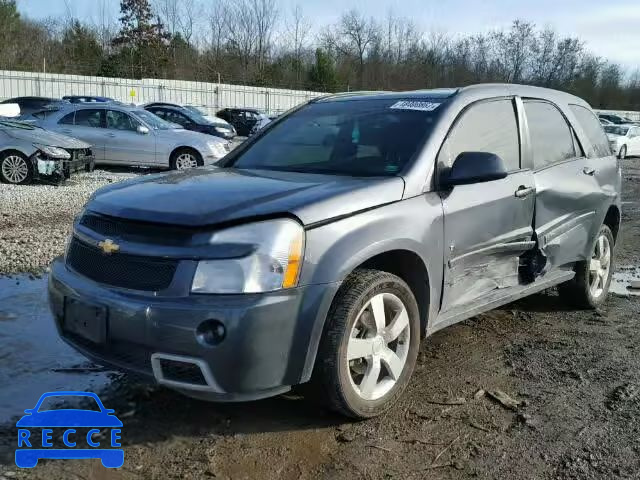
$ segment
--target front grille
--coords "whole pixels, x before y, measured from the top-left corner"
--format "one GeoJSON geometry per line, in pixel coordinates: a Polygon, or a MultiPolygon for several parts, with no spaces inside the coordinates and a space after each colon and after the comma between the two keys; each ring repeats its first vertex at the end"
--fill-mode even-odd
{"type": "Polygon", "coordinates": [[[177,361],[166,359],[160,359],[160,363],[163,377],[168,380],[190,384],[201,385],[208,385],[199,366],[195,364],[187,362],[177,361]]]}
{"type": "Polygon", "coordinates": [[[108,255],[98,248],[87,244],[73,237],[67,255],[67,265],[80,274],[97,282],[117,287],[143,291],[159,291],[169,288],[177,267],[177,261],[120,253],[108,255]]]}
{"type": "Polygon", "coordinates": [[[81,225],[99,234],[109,237],[117,237],[121,239],[134,242],[159,244],[168,245],[183,245],[189,242],[196,231],[191,229],[141,222],[130,221],[92,213],[87,213],[79,220],[81,225]]]}

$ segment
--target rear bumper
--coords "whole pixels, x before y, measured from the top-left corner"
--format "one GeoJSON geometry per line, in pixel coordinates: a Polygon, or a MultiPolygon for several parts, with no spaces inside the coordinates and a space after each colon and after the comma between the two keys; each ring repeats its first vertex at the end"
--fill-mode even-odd
{"type": "Polygon", "coordinates": [[[246,295],[195,295],[184,297],[161,297],[105,287],[68,269],[62,259],[53,262],[49,282],[49,300],[58,331],[63,340],[95,362],[133,373],[196,397],[221,401],[253,400],[281,393],[291,386],[308,380],[315,356],[310,350],[321,331],[316,322],[324,319],[338,284],[306,286],[281,292],[246,295]],[[97,344],[66,331],[64,327],[65,296],[101,305],[107,308],[107,341],[97,344]],[[198,326],[207,320],[216,320],[224,325],[225,333],[224,340],[214,346],[203,343],[196,336],[198,326]],[[190,378],[172,377],[166,363],[163,371],[162,360],[185,362],[184,366],[200,369],[202,376],[197,382],[190,378]]]}

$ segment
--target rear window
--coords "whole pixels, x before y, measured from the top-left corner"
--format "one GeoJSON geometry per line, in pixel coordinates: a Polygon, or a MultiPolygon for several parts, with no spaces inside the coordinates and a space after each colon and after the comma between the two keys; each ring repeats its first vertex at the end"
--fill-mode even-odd
{"type": "Polygon", "coordinates": [[[228,165],[237,168],[274,170],[354,176],[393,176],[401,172],[419,150],[434,126],[439,109],[439,100],[399,101],[395,99],[356,100],[312,103],[289,115],[237,156],[231,158],[228,165]]]}
{"type": "Polygon", "coordinates": [[[524,102],[525,109],[533,152],[534,168],[538,169],[576,157],[572,130],[562,114],[557,107],[550,103],[542,101],[533,101],[529,100],[524,102]]]}
{"type": "Polygon", "coordinates": [[[589,156],[602,157],[608,156],[612,155],[609,142],[604,130],[600,122],[593,112],[586,108],[578,105],[569,105],[572,111],[576,117],[580,125],[585,132],[593,148],[595,154],[589,156]]]}

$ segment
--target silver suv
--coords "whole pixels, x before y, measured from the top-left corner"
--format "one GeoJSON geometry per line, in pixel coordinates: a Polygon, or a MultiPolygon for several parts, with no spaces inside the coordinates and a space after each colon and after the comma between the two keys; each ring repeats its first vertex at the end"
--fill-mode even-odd
{"type": "Polygon", "coordinates": [[[92,145],[96,164],[107,164],[129,166],[152,166],[169,168],[179,170],[215,163],[228,153],[230,146],[228,141],[201,133],[184,130],[179,126],[165,121],[143,109],[114,102],[101,104],[70,104],[55,110],[44,110],[31,115],[41,127],[80,139],[92,145]]]}
{"type": "Polygon", "coordinates": [[[562,92],[518,85],[483,85],[457,89],[396,93],[332,95],[312,101],[279,118],[226,157],[220,166],[112,184],[96,193],[76,223],[66,256],[53,262],[49,283],[50,302],[61,338],[97,362],[136,372],[193,397],[214,400],[249,400],[280,394],[295,385],[311,381],[330,407],[352,417],[374,417],[390,407],[410,381],[421,340],[446,326],[556,285],[568,304],[595,309],[605,301],[611,280],[615,244],[619,233],[621,172],[597,117],[583,100],[562,92]]]}

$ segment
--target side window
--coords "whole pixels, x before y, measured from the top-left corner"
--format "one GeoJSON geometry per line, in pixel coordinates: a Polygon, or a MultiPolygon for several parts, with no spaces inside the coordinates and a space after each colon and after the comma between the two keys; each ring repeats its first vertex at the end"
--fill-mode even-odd
{"type": "Polygon", "coordinates": [[[169,110],[171,111],[167,111],[166,116],[166,120],[170,122],[175,123],[184,127],[191,123],[188,118],[184,115],[178,112],[169,110]]]}
{"type": "Polygon", "coordinates": [[[102,120],[102,116],[103,110],[99,109],[81,109],[76,111],[75,116],[75,125],[88,127],[99,128],[103,126],[102,120]]]}
{"type": "Polygon", "coordinates": [[[550,103],[541,101],[525,101],[524,104],[529,130],[533,153],[534,168],[538,169],[576,157],[572,131],[559,109],[550,103]]]}
{"type": "Polygon", "coordinates": [[[123,112],[119,111],[112,110],[108,110],[106,114],[106,120],[107,128],[111,129],[129,131],[134,131],[137,129],[138,123],[134,120],[127,114],[123,112]]]}
{"type": "Polygon", "coordinates": [[[166,120],[166,116],[165,111],[164,109],[155,108],[157,109],[153,109],[149,110],[151,113],[159,117],[164,120],[166,120]]]}
{"type": "MultiPolygon", "coordinates": [[[[61,118],[58,122],[60,124],[69,125],[73,125],[74,123],[74,116],[75,112],[73,112],[68,114],[61,118]]],[[[43,115],[42,119],[43,118],[45,117],[45,112],[41,112],[43,115]]],[[[35,113],[34,116],[36,115],[35,113]]]]}
{"type": "Polygon", "coordinates": [[[603,157],[612,155],[608,139],[600,122],[593,112],[586,108],[578,105],[570,105],[570,107],[580,125],[585,132],[589,140],[593,147],[594,153],[596,157],[603,157]]]}
{"type": "Polygon", "coordinates": [[[514,171],[520,169],[520,146],[518,129],[513,102],[509,99],[482,102],[472,105],[457,121],[443,145],[438,156],[438,167],[442,169],[450,168],[457,157],[460,153],[472,151],[493,153],[500,157],[509,171],[514,171]]]}

